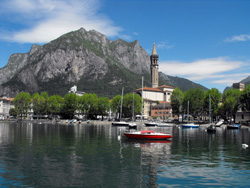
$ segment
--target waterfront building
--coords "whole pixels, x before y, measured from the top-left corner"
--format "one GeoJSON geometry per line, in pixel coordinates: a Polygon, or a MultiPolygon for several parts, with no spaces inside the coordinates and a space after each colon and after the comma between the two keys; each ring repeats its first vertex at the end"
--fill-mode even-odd
{"type": "Polygon", "coordinates": [[[0,120],[3,120],[9,118],[9,112],[11,108],[14,108],[13,102],[14,98],[9,98],[3,97],[1,98],[0,99],[0,120]]]}

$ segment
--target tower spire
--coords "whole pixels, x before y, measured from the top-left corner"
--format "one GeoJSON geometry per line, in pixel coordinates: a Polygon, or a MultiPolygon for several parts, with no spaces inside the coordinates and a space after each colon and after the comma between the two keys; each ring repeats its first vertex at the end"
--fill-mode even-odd
{"type": "Polygon", "coordinates": [[[157,55],[156,47],[155,46],[155,41],[154,43],[152,53],[152,55],[157,55]]]}
{"type": "Polygon", "coordinates": [[[158,56],[156,51],[155,42],[154,43],[152,53],[152,55],[150,57],[151,63],[150,67],[151,71],[151,80],[152,88],[157,88],[158,86],[158,60],[159,56],[158,56]]]}

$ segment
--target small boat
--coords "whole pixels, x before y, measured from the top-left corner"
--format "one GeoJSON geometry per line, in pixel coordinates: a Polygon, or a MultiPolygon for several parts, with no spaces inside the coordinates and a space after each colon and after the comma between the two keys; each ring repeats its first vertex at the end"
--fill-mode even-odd
{"type": "Polygon", "coordinates": [[[239,129],[240,127],[240,125],[238,124],[233,124],[231,125],[227,125],[227,129],[239,129]]]}
{"type": "Polygon", "coordinates": [[[207,128],[207,132],[210,133],[215,133],[216,131],[216,126],[213,124],[211,124],[211,98],[209,94],[209,122],[210,124],[207,128]]]}
{"type": "Polygon", "coordinates": [[[129,138],[138,139],[144,139],[161,140],[168,139],[172,138],[172,135],[171,134],[167,134],[162,132],[158,133],[152,130],[143,130],[141,131],[125,132],[124,135],[129,138]]]}
{"type": "Polygon", "coordinates": [[[153,122],[144,122],[144,125],[147,126],[157,126],[157,123],[152,121],[153,122]]]}
{"type": "Polygon", "coordinates": [[[112,126],[129,126],[129,123],[124,121],[119,121],[115,122],[112,122],[112,126]]]}
{"type": "Polygon", "coordinates": [[[199,125],[192,123],[188,123],[186,124],[182,124],[182,128],[199,128],[199,125]]]}
{"type": "Polygon", "coordinates": [[[128,124],[129,128],[136,128],[137,126],[138,125],[134,122],[131,122],[128,124]]]}
{"type": "Polygon", "coordinates": [[[220,127],[224,122],[224,120],[223,119],[219,120],[216,124],[216,127],[220,127]]]}
{"type": "Polygon", "coordinates": [[[207,127],[207,132],[210,133],[215,133],[216,131],[216,126],[212,124],[207,127]]]}

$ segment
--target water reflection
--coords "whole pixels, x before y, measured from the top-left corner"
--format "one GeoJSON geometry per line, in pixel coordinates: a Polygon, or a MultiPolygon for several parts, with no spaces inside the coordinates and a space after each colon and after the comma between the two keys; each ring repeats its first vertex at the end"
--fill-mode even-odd
{"type": "Polygon", "coordinates": [[[9,187],[17,186],[32,187],[129,187],[204,187],[223,186],[242,187],[247,186],[250,178],[250,148],[244,149],[241,147],[242,143],[250,144],[249,129],[231,130],[220,128],[213,134],[208,134],[203,128],[195,129],[184,129],[176,127],[152,128],[147,128],[157,131],[171,133],[174,138],[170,141],[131,140],[122,136],[127,127],[113,127],[107,124],[93,125],[66,125],[25,123],[8,123],[0,122],[0,184],[9,187]]]}

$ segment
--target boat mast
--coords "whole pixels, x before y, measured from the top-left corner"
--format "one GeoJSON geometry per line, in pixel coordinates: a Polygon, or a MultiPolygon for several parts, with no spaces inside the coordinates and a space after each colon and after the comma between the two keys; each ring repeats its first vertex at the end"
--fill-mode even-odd
{"type": "Polygon", "coordinates": [[[121,122],[122,114],[122,107],[123,99],[123,95],[124,87],[122,87],[122,95],[121,100],[120,113],[120,120],[121,122]]]}
{"type": "Polygon", "coordinates": [[[211,125],[211,98],[209,94],[209,122],[211,125]]]}
{"type": "Polygon", "coordinates": [[[189,122],[189,102],[188,100],[187,109],[187,119],[189,122]]]}
{"type": "Polygon", "coordinates": [[[142,87],[141,100],[141,123],[142,125],[143,117],[143,81],[144,77],[142,75],[142,87]]]}
{"type": "Polygon", "coordinates": [[[133,93],[133,102],[132,115],[132,120],[134,123],[134,91],[133,93]]]}

